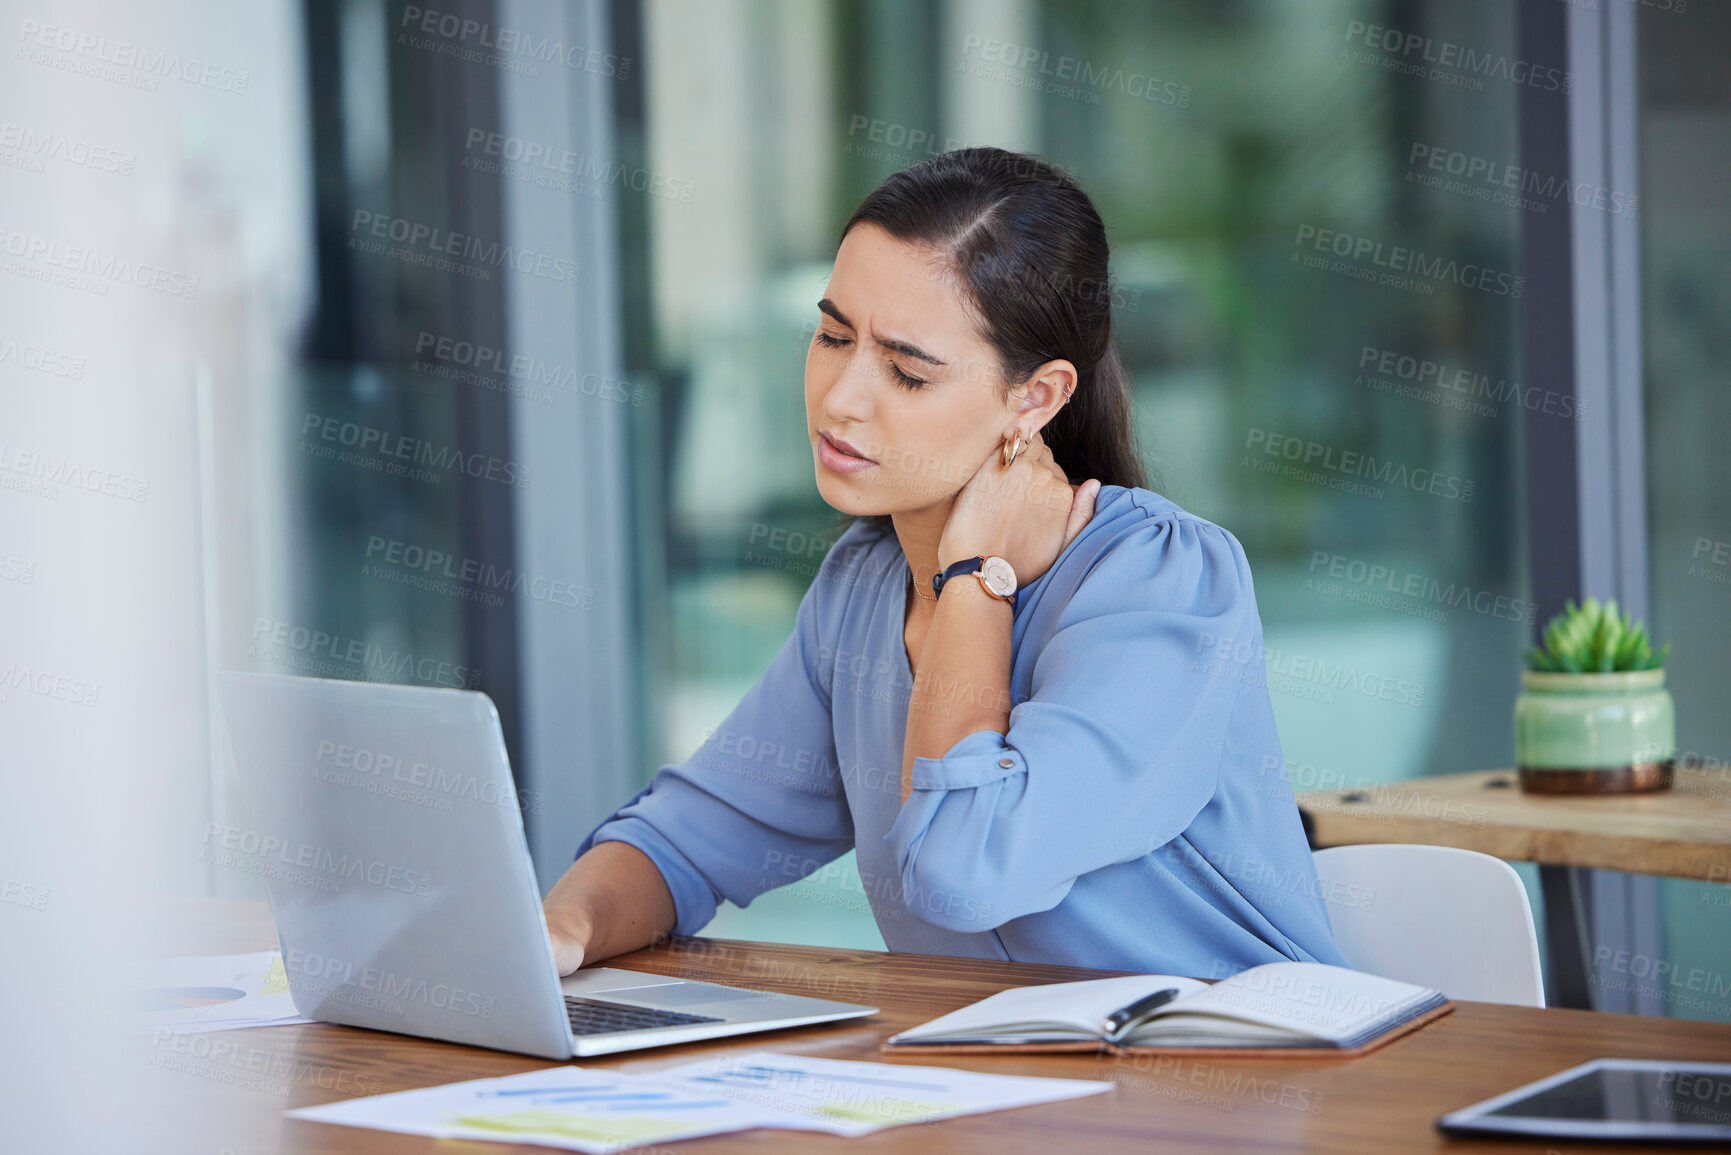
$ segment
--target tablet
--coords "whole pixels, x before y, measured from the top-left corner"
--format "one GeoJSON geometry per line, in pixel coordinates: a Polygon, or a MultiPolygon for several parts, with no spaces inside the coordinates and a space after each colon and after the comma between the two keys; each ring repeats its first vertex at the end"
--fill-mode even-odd
{"type": "Polygon", "coordinates": [[[1695,1142],[1731,1140],[1731,1064],[1721,1064],[1600,1058],[1438,1118],[1437,1127],[1452,1134],[1488,1136],[1524,1136],[1585,1139],[1695,1142]]]}

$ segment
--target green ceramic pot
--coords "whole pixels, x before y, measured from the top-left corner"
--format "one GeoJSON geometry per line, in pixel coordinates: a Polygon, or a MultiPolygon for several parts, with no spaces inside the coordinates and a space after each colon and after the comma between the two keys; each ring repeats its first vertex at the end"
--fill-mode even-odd
{"type": "Polygon", "coordinates": [[[1674,706],[1661,669],[1583,674],[1522,671],[1522,688],[1514,712],[1516,762],[1523,790],[1536,793],[1624,793],[1668,788],[1671,784],[1675,752],[1674,706]]]}

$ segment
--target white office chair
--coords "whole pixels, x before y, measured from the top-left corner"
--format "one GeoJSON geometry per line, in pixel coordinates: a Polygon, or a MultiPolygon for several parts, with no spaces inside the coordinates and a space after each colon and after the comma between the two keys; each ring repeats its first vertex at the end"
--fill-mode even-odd
{"type": "Polygon", "coordinates": [[[1526,891],[1517,873],[1503,860],[1474,851],[1429,845],[1363,844],[1317,850],[1313,856],[1338,946],[1353,969],[1438,989],[1451,998],[1539,1007],[1545,1005],[1537,937],[1526,891]]]}

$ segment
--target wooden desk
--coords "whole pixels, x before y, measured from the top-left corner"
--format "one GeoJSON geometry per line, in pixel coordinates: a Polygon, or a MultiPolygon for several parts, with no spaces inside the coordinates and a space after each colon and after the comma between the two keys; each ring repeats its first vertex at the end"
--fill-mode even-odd
{"type": "Polygon", "coordinates": [[[1320,847],[1365,843],[1419,843],[1471,849],[1506,859],[1560,866],[1589,867],[1721,882],[1731,881],[1731,768],[1678,765],[1672,789],[1650,794],[1611,796],[1546,796],[1521,793],[1513,770],[1445,774],[1347,790],[1310,791],[1297,795],[1299,806],[1311,819],[1313,844],[1320,847]]]}
{"type": "MultiPolygon", "coordinates": [[[[753,1131],[644,1149],[658,1155],[751,1152],[1084,1152],[1319,1151],[1373,1155],[1438,1151],[1539,1154],[1547,1144],[1447,1140],[1432,1127],[1435,1116],[1597,1056],[1719,1060],[1731,1055],[1731,1025],[1467,1003],[1424,1030],[1359,1059],[1115,1059],[1090,1055],[885,1058],[876,1048],[886,1036],[1007,987],[1116,974],[1051,966],[685,938],[612,961],[610,965],[868,1003],[884,1009],[871,1019],[584,1061],[585,1065],[649,1071],[707,1055],[766,1049],[825,1057],[939,1065],[992,1072],[1111,1080],[1115,1091],[1088,1099],[903,1127],[852,1141],[810,1132],[753,1131]]],[[[168,1110],[190,1132],[178,1150],[235,1153],[474,1153],[549,1150],[504,1144],[453,1142],[282,1119],[281,1110],[345,1098],[549,1067],[550,1061],[351,1028],[314,1024],[199,1036],[228,1043],[257,1066],[289,1072],[276,1087],[227,1086],[218,1073],[169,1063],[156,1076],[168,1110]]],[[[271,942],[268,932],[238,945],[230,935],[225,949],[257,949],[271,942]]],[[[1549,1151],[1579,1151],[1579,1145],[1550,1143],[1549,1151]]],[[[1605,1155],[1639,1148],[1595,1145],[1605,1155]]]]}

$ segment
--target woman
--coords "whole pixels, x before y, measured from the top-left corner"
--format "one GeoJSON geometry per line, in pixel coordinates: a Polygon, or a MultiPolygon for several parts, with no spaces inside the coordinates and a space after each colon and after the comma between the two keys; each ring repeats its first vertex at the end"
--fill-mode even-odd
{"type": "Polygon", "coordinates": [[[944,154],[890,178],[847,221],[806,365],[805,400],[819,491],[830,505],[857,518],[833,545],[798,609],[793,633],[762,678],[690,760],[661,768],[653,783],[592,832],[544,905],[561,973],[675,933],[696,934],[724,897],[741,905],[855,848],[863,888],[890,949],[1214,977],[1280,958],[1340,963],[1283,763],[1262,670],[1262,637],[1248,564],[1233,535],[1139,486],[1126,379],[1111,344],[1105,227],[1085,192],[1054,167],[1034,157],[978,147],[944,154]]]}

